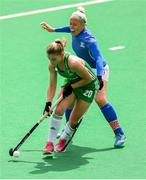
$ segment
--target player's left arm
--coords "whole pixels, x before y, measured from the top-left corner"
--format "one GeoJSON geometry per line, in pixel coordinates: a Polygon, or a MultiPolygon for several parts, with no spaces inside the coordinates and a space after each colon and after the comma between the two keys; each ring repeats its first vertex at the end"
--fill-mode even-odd
{"type": "Polygon", "coordinates": [[[96,62],[96,64],[97,76],[102,76],[103,72],[103,60],[99,51],[97,44],[94,42],[89,44],[88,43],[88,48],[90,53],[92,57],[96,62]]]}
{"type": "Polygon", "coordinates": [[[97,76],[99,83],[99,90],[101,90],[103,88],[104,84],[102,79],[103,69],[103,61],[102,57],[100,53],[96,42],[92,42],[91,44],[91,41],[88,45],[88,47],[89,51],[92,56],[92,57],[96,62],[96,70],[97,76]]]}

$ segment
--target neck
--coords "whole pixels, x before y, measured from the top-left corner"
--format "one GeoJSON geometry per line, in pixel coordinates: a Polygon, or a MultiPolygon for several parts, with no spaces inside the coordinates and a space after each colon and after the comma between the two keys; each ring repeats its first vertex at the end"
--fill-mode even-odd
{"type": "Polygon", "coordinates": [[[81,29],[80,30],[77,35],[77,36],[86,28],[84,27],[81,29]]]}

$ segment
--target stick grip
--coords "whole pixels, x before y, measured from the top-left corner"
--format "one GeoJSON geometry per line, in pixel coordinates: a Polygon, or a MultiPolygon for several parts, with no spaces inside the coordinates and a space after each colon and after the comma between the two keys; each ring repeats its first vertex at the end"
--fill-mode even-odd
{"type": "MultiPolygon", "coordinates": [[[[50,110],[51,111],[53,111],[58,103],[59,103],[63,100],[63,96],[60,96],[57,100],[52,106],[50,110]]],[[[42,115],[38,121],[38,123],[42,122],[48,115],[48,113],[46,111],[45,114],[42,115]]]]}

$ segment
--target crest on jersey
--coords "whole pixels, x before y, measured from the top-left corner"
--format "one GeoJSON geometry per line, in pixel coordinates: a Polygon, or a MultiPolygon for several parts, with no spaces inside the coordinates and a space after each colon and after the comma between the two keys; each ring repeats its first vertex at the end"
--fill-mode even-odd
{"type": "Polygon", "coordinates": [[[84,42],[81,42],[80,45],[80,47],[85,48],[84,42]]]}

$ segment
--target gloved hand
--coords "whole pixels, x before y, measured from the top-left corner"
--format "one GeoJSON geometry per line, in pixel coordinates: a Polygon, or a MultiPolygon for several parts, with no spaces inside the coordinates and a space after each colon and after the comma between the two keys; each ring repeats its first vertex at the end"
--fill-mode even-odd
{"type": "Polygon", "coordinates": [[[63,92],[63,98],[64,98],[70,95],[71,94],[73,89],[71,85],[67,85],[69,86],[64,87],[63,92]]]}
{"type": "Polygon", "coordinates": [[[103,79],[102,81],[102,76],[97,76],[98,80],[99,88],[100,91],[103,87],[104,85],[103,79]]]}
{"type": "Polygon", "coordinates": [[[52,112],[50,112],[50,107],[51,109],[52,102],[49,101],[48,103],[47,101],[44,109],[43,114],[44,116],[45,112],[48,112],[48,116],[50,116],[52,112]]]}

